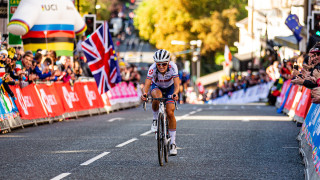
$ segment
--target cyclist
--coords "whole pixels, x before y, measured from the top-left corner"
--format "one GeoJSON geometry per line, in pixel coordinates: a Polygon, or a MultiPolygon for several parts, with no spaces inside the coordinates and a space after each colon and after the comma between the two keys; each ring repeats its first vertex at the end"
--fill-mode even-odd
{"type": "MultiPolygon", "coordinates": [[[[178,100],[179,86],[180,81],[179,78],[177,65],[174,62],[170,61],[170,53],[163,49],[159,49],[161,50],[156,51],[153,57],[155,62],[150,67],[148,71],[147,77],[145,81],[145,85],[141,99],[145,101],[150,88],[150,93],[153,98],[162,98],[164,93],[167,99],[166,104],[166,111],[169,122],[168,126],[169,134],[171,138],[170,149],[170,155],[176,155],[177,153],[175,138],[176,138],[176,120],[174,114],[175,106],[173,102],[178,100]]],[[[155,100],[152,102],[153,116],[153,122],[151,126],[151,131],[156,133],[157,127],[157,121],[159,109],[159,101],[155,100]]]]}

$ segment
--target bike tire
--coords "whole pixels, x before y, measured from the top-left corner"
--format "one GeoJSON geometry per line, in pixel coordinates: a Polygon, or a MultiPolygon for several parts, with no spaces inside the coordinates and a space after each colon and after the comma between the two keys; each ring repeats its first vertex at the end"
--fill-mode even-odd
{"type": "Polygon", "coordinates": [[[158,153],[158,158],[160,166],[163,166],[163,162],[164,148],[163,127],[164,127],[163,125],[164,115],[161,113],[159,113],[157,127],[157,137],[158,153]]]}
{"type": "MultiPolygon", "coordinates": [[[[169,146],[170,142],[169,141],[166,145],[164,142],[164,158],[166,163],[168,163],[169,151],[169,146]]],[[[167,117],[166,119],[166,126],[165,130],[167,135],[168,136],[164,138],[166,142],[169,137],[168,122],[167,117]]]]}

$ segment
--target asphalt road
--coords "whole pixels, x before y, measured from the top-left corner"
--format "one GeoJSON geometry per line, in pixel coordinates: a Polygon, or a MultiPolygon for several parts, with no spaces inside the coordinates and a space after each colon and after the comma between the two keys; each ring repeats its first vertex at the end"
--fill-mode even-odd
{"type": "Polygon", "coordinates": [[[274,107],[257,104],[232,106],[218,105],[180,105],[180,109],[175,113],[178,120],[177,127],[177,137],[178,155],[174,157],[169,157],[169,162],[162,167],[158,164],[155,134],[148,133],[150,129],[152,114],[149,103],[149,109],[146,113],[140,108],[130,109],[99,116],[87,117],[55,123],[15,130],[11,133],[0,135],[0,179],[120,179],[273,179],[304,179],[303,166],[298,151],[298,143],[295,139],[300,129],[285,116],[277,113],[274,107]]]}

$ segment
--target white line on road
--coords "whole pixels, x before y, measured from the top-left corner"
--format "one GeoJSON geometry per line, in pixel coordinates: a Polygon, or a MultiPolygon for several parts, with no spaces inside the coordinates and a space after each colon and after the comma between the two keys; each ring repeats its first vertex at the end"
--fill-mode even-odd
{"type": "Polygon", "coordinates": [[[226,109],[226,110],[230,108],[227,106],[225,106],[224,109],[226,109]]]}
{"type": "Polygon", "coordinates": [[[197,109],[197,113],[198,112],[202,111],[201,107],[200,109],[197,109]]]}
{"type": "Polygon", "coordinates": [[[241,109],[245,109],[244,106],[241,106],[241,109]]]}
{"type": "Polygon", "coordinates": [[[137,138],[133,138],[129,140],[116,146],[117,147],[122,147],[128,144],[137,140],[139,140],[137,138]]]}
{"type": "Polygon", "coordinates": [[[63,173],[51,179],[52,180],[59,180],[71,174],[72,173],[63,173]]]}
{"type": "Polygon", "coordinates": [[[125,119],[123,118],[113,118],[107,121],[112,122],[118,120],[120,120],[118,121],[125,119]]]}
{"type": "Polygon", "coordinates": [[[191,115],[196,113],[198,111],[193,111],[189,113],[191,115]]]}
{"type": "Polygon", "coordinates": [[[79,165],[82,165],[80,166],[88,165],[97,160],[110,153],[111,152],[105,152],[101,154],[85,162],[79,165]]]}
{"type": "Polygon", "coordinates": [[[150,130],[146,132],[141,134],[140,136],[145,136],[153,132],[150,130]]]}

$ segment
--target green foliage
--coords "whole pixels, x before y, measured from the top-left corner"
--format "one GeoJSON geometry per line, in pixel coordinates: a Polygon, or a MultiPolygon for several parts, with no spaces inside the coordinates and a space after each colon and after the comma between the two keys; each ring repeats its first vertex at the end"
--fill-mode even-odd
{"type": "Polygon", "coordinates": [[[240,16],[243,16],[244,14],[239,15],[238,8],[242,14],[244,8],[247,3],[247,0],[169,0],[165,1],[159,0],[144,0],[136,10],[136,16],[134,20],[135,26],[139,31],[139,34],[142,39],[147,40],[158,48],[165,48],[172,52],[182,51],[191,48],[179,45],[171,45],[171,40],[178,40],[187,42],[198,39],[202,40],[201,54],[204,56],[211,52],[219,51],[223,51],[225,44],[231,45],[235,41],[238,39],[238,30],[235,24],[240,16]]]}
{"type": "MultiPolygon", "coordinates": [[[[95,2],[102,7],[101,8],[96,10],[97,14],[97,20],[109,20],[112,12],[114,12],[120,9],[121,9],[121,0],[79,0],[80,2],[80,11],[79,11],[81,15],[88,14],[90,13],[93,14],[95,13],[95,2]]],[[[79,6],[77,4],[78,1],[76,0],[75,3],[75,7],[79,6]]]]}
{"type": "Polygon", "coordinates": [[[225,61],[224,54],[223,54],[219,52],[219,53],[216,54],[215,59],[215,63],[219,65],[222,65],[222,61],[223,63],[225,61]]]}

